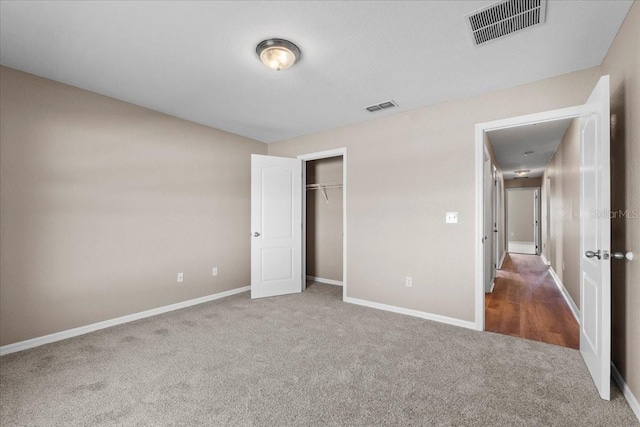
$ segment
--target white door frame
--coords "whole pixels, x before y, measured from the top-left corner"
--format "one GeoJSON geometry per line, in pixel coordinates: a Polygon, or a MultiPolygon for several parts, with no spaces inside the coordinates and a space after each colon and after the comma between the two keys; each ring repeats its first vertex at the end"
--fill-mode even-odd
{"type": "Polygon", "coordinates": [[[484,235],[483,177],[484,173],[484,134],[488,131],[511,128],[519,126],[584,116],[592,112],[588,105],[580,105],[571,107],[526,115],[477,124],[475,126],[475,219],[475,309],[475,329],[481,331],[485,329],[485,303],[484,280],[484,253],[482,239],[484,235]]]}
{"type": "Polygon", "coordinates": [[[536,256],[541,254],[540,221],[540,214],[541,206],[540,202],[541,192],[541,187],[536,187],[534,194],[534,243],[536,252],[536,256]]]}
{"type": "MultiPolygon", "coordinates": [[[[492,170],[493,166],[493,162],[486,145],[485,144],[483,157],[484,163],[483,189],[484,207],[484,213],[489,213],[489,217],[493,216],[493,207],[491,202],[487,203],[493,197],[492,194],[494,189],[493,182],[493,175],[492,170]]],[[[492,267],[491,256],[486,256],[493,251],[493,242],[495,238],[493,231],[493,221],[490,221],[488,225],[485,220],[484,225],[484,257],[485,267],[492,267]],[[491,248],[488,244],[491,243],[491,248]]],[[[493,268],[489,268],[484,271],[485,292],[488,293],[492,292],[494,283],[493,268]]]]}
{"type": "Polygon", "coordinates": [[[534,211],[533,215],[534,237],[533,242],[535,247],[536,255],[540,255],[539,233],[539,220],[538,216],[539,208],[539,196],[541,192],[541,187],[513,187],[511,188],[505,188],[504,192],[505,192],[504,198],[505,202],[505,234],[506,238],[505,247],[505,251],[509,254],[509,214],[508,203],[509,193],[515,191],[527,191],[534,190],[534,211]]]}
{"type": "Polygon", "coordinates": [[[303,160],[302,171],[303,176],[302,179],[303,183],[302,200],[302,290],[306,290],[306,224],[307,220],[306,209],[306,192],[305,188],[306,180],[306,162],[315,160],[342,156],[343,162],[343,211],[342,215],[343,225],[343,273],[342,277],[343,289],[343,301],[347,296],[347,147],[318,152],[300,155],[296,158],[303,160]]]}
{"type": "Polygon", "coordinates": [[[494,284],[497,277],[497,271],[500,267],[499,262],[500,264],[499,241],[500,237],[499,228],[501,224],[500,221],[500,215],[499,202],[500,192],[499,194],[500,187],[498,186],[499,178],[497,167],[493,165],[492,177],[493,181],[493,227],[492,225],[494,259],[493,276],[494,284]]]}

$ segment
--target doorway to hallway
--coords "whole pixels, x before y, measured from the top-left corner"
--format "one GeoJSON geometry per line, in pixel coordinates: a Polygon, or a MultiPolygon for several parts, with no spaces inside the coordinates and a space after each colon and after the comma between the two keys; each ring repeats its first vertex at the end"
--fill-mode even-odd
{"type": "Polygon", "coordinates": [[[533,255],[509,253],[505,258],[503,265],[495,280],[493,292],[485,296],[485,330],[498,333],[557,345],[579,350],[579,326],[570,308],[549,272],[549,268],[538,255],[533,255]]]}

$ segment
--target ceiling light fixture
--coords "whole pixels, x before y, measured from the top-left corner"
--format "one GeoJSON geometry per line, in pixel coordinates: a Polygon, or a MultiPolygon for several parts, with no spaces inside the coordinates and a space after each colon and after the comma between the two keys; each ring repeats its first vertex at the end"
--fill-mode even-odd
{"type": "Polygon", "coordinates": [[[520,176],[522,176],[526,175],[531,171],[529,170],[518,170],[514,171],[514,173],[520,176]]]}
{"type": "Polygon", "coordinates": [[[259,43],[256,48],[256,52],[265,66],[277,71],[284,70],[289,68],[298,61],[301,55],[300,49],[296,45],[289,41],[275,38],[265,40],[259,43]]]}

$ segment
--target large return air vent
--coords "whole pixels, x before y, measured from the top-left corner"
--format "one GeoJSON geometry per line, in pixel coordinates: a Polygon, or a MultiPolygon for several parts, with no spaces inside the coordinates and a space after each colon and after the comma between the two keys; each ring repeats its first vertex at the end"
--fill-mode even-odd
{"type": "Polygon", "coordinates": [[[477,46],[507,35],[545,22],[546,0],[509,0],[497,2],[465,16],[467,22],[474,38],[474,44],[477,46]]]}
{"type": "Polygon", "coordinates": [[[372,105],[365,107],[364,108],[368,111],[373,113],[374,112],[383,110],[396,107],[399,106],[393,100],[389,100],[381,103],[372,105]]]}

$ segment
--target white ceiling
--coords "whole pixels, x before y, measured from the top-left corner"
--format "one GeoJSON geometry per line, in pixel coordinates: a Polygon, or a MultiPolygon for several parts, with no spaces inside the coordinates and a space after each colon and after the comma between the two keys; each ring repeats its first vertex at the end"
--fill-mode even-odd
{"type": "Polygon", "coordinates": [[[559,1],[549,0],[544,24],[475,48],[463,16],[493,1],[239,2],[128,2],[2,1],[0,7],[0,64],[265,142],[271,142],[534,81],[600,64],[633,1],[559,1]],[[286,38],[299,45],[303,59],[288,71],[276,72],[268,69],[259,62],[254,48],[261,40],[272,37],[286,38]],[[362,108],[392,98],[401,107],[371,114],[362,108]]]}
{"type": "Polygon", "coordinates": [[[512,179],[518,176],[513,171],[520,170],[531,170],[525,177],[532,178],[541,177],[547,165],[553,156],[567,129],[574,118],[565,119],[515,127],[487,132],[495,153],[498,165],[502,170],[504,179],[512,179]],[[527,151],[534,151],[526,156],[527,151]]]}

